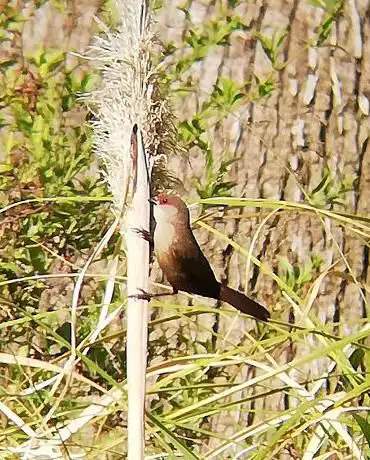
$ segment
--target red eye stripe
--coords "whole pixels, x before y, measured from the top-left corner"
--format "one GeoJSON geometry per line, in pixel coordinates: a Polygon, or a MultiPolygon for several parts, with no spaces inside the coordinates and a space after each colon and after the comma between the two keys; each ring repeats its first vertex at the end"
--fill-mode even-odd
{"type": "Polygon", "coordinates": [[[168,203],[168,199],[167,197],[162,195],[162,196],[159,197],[159,202],[160,204],[164,204],[168,203]]]}

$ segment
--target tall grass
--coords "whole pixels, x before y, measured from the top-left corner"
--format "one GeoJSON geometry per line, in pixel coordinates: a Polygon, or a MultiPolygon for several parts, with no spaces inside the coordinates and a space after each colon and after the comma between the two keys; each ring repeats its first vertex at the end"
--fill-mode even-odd
{"type": "MultiPolygon", "coordinates": [[[[306,296],[302,298],[288,286],[285,280],[243,248],[201,220],[196,223],[229,243],[246,258],[250,257],[277,285],[286,301],[286,305],[294,307],[296,324],[284,323],[274,315],[272,322],[253,331],[243,328],[243,322],[237,321],[244,338],[237,345],[227,338],[227,333],[219,334],[225,344],[215,352],[185,352],[156,364],[151,364],[147,370],[149,406],[147,416],[147,450],[150,458],[162,458],[176,454],[186,458],[242,458],[246,455],[251,458],[273,457],[295,445],[300,446],[302,458],[312,458],[320,452],[333,453],[340,451],[356,458],[364,458],[368,455],[367,430],[368,393],[370,385],[367,369],[368,348],[365,344],[370,332],[367,322],[355,318],[361,329],[345,337],[335,333],[335,324],[322,324],[311,311],[323,279],[334,273],[336,267],[328,267],[314,279],[306,296]],[[242,426],[230,436],[210,430],[211,422],[221,415],[225,419],[245,410],[245,405],[259,414],[255,421],[247,426],[242,426]],[[288,342],[311,344],[309,352],[287,363],[281,362],[275,351],[288,342]],[[284,412],[251,408],[270,395],[277,399],[287,394],[296,404],[284,412]],[[303,370],[321,360],[327,360],[326,372],[308,377],[303,370]],[[254,370],[253,377],[245,378],[245,368],[254,370]],[[217,377],[214,381],[207,376],[212,369],[217,377]],[[211,438],[213,447],[205,448],[211,438]]],[[[111,427],[112,420],[127,410],[125,378],[121,382],[107,373],[106,364],[90,358],[91,353],[97,345],[109,351],[113,340],[126,332],[121,329],[111,336],[103,334],[108,321],[92,329],[77,348],[47,324],[57,312],[32,315],[24,311],[24,319],[3,321],[1,329],[11,331],[21,327],[26,330],[33,324],[37,324],[52,343],[66,351],[50,362],[22,356],[18,353],[0,353],[0,360],[12,377],[6,386],[3,378],[2,410],[10,421],[3,431],[2,456],[11,459],[13,453],[26,452],[22,446],[29,437],[42,446],[48,437],[69,452],[88,452],[88,458],[103,454],[124,457],[126,438],[123,429],[111,427]],[[74,355],[83,366],[70,373],[65,364],[74,355]],[[62,393],[55,392],[55,383],[67,375],[68,379],[62,393]],[[51,427],[45,416],[45,408],[54,422],[51,427]],[[92,439],[86,435],[94,432],[92,439]]],[[[148,323],[152,335],[161,330],[168,330],[180,320],[182,329],[198,329],[196,319],[201,315],[215,314],[231,318],[239,315],[233,309],[224,307],[216,310],[201,305],[198,298],[193,306],[153,302],[153,307],[169,311],[166,317],[148,323]]],[[[362,218],[352,217],[341,223],[349,231],[360,227],[365,234],[370,230],[362,218]]],[[[217,205],[255,206],[256,202],[244,199],[217,199],[217,205]]],[[[300,204],[289,203],[289,209],[280,212],[303,212],[300,204]]],[[[29,284],[32,280],[19,280],[2,281],[3,286],[12,283],[29,284]]],[[[262,207],[275,208],[276,202],[263,200],[262,207]]],[[[110,319],[123,307],[111,305],[110,319]]],[[[352,280],[361,289],[368,289],[358,280],[352,280]]],[[[309,212],[320,214],[322,210],[311,208],[309,212]]],[[[97,273],[88,275],[98,278],[107,275],[97,273]]],[[[215,204],[215,200],[206,200],[201,203],[215,204]]],[[[337,219],[336,213],[329,212],[330,218],[337,219]]],[[[99,305],[88,307],[92,312],[99,305]]],[[[78,310],[87,308],[79,304],[78,310]]],[[[113,364],[117,358],[110,356],[113,364]]]]}

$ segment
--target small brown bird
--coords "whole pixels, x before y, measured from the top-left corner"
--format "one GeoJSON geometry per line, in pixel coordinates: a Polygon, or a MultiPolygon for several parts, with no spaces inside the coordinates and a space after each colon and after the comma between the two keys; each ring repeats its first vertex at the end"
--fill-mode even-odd
{"type": "Polygon", "coordinates": [[[151,200],[154,206],[153,212],[156,223],[154,234],[154,250],[161,269],[176,293],[180,290],[193,294],[221,300],[230,304],[240,311],[261,320],[266,321],[270,318],[270,313],[261,305],[239,292],[221,284],[217,281],[210,265],[200,248],[194,236],[190,226],[190,218],[187,206],[179,197],[161,194],[156,200],[151,200]]]}

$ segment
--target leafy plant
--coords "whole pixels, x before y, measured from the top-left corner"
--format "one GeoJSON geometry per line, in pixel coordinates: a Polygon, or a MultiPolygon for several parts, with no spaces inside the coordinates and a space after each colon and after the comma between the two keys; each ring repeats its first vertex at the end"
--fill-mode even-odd
{"type": "Polygon", "coordinates": [[[252,99],[255,100],[261,100],[261,99],[269,97],[271,94],[275,89],[275,83],[274,79],[271,75],[265,79],[259,78],[256,74],[255,76],[256,82],[257,84],[255,89],[253,89],[252,94],[252,99]]]}
{"type": "Polygon", "coordinates": [[[235,187],[236,183],[232,181],[227,181],[227,175],[232,164],[239,160],[236,158],[228,160],[223,160],[219,165],[214,162],[212,155],[209,155],[206,162],[206,169],[204,177],[198,181],[197,187],[197,191],[201,199],[216,197],[230,196],[230,191],[235,187]]]}
{"type": "Polygon", "coordinates": [[[364,417],[359,414],[361,413],[356,414],[354,412],[353,416],[361,430],[370,448],[370,428],[369,417],[364,417]]]}
{"type": "Polygon", "coordinates": [[[326,40],[329,36],[331,32],[333,23],[342,11],[343,5],[343,0],[308,0],[311,4],[324,10],[326,14],[323,20],[317,29],[317,37],[315,42],[315,46],[321,46],[326,40]]]}
{"type": "MultiPolygon", "coordinates": [[[[181,78],[182,74],[191,67],[194,63],[203,59],[214,46],[224,46],[228,44],[231,34],[237,30],[245,30],[246,26],[243,24],[242,19],[235,15],[221,15],[220,17],[208,21],[200,28],[194,28],[190,27],[184,37],[184,42],[188,47],[189,53],[185,56],[177,60],[174,74],[170,78],[171,81],[181,78]]],[[[166,55],[173,52],[177,49],[171,44],[166,46],[166,55]]]]}
{"type": "Polygon", "coordinates": [[[315,187],[308,194],[309,199],[312,204],[320,207],[345,204],[345,194],[353,190],[356,177],[348,175],[336,175],[331,171],[329,167],[325,167],[323,173],[323,177],[316,187],[315,187]]]}
{"type": "Polygon", "coordinates": [[[299,264],[291,264],[288,259],[284,256],[279,256],[279,270],[281,279],[283,279],[287,286],[300,295],[302,295],[304,290],[313,279],[314,275],[318,272],[323,262],[322,258],[318,255],[312,255],[310,259],[305,264],[303,267],[299,264]]]}
{"type": "Polygon", "coordinates": [[[331,15],[333,15],[337,14],[340,9],[342,8],[343,4],[343,0],[309,0],[309,3],[322,9],[326,12],[331,15]]]}
{"type": "Polygon", "coordinates": [[[200,116],[196,115],[192,119],[181,122],[178,126],[178,132],[180,137],[186,148],[190,148],[196,146],[204,150],[208,150],[208,143],[201,138],[206,133],[206,120],[200,116]]]}
{"type": "MultiPolygon", "coordinates": [[[[85,259],[86,253],[98,240],[110,218],[106,206],[88,199],[106,195],[106,187],[101,176],[89,173],[92,163],[91,149],[92,141],[91,129],[85,124],[86,111],[76,95],[90,90],[97,82],[97,76],[80,64],[72,69],[67,67],[65,51],[39,48],[31,55],[25,57],[21,46],[13,50],[13,60],[0,68],[0,94],[4,125],[1,141],[5,155],[0,166],[0,205],[5,207],[24,200],[24,205],[2,212],[0,255],[0,279],[6,280],[46,273],[60,260],[70,261],[71,266],[80,258],[85,259]],[[77,198],[77,200],[52,203],[44,200],[59,196],[77,198]]],[[[23,315],[23,304],[33,311],[39,310],[41,300],[50,286],[40,281],[34,283],[30,282],[26,288],[20,284],[2,287],[0,295],[3,301],[12,305],[14,318],[23,315]]],[[[10,16],[6,22],[1,15],[5,37],[14,32],[14,28],[9,29],[9,20],[19,20],[19,14],[8,10],[4,12],[10,16]]],[[[65,261],[64,271],[69,266],[65,261]]]]}
{"type": "Polygon", "coordinates": [[[279,55],[281,51],[282,46],[286,37],[289,33],[286,31],[274,31],[274,32],[271,38],[263,33],[257,32],[254,35],[256,39],[260,42],[262,47],[270,61],[272,66],[276,70],[280,70],[284,67],[283,63],[279,61],[279,55]]]}
{"type": "Polygon", "coordinates": [[[218,82],[215,85],[212,93],[209,98],[202,106],[203,113],[210,115],[219,112],[223,112],[226,114],[230,113],[237,108],[239,103],[241,103],[245,96],[242,85],[237,85],[233,80],[223,77],[222,76],[218,82]]]}

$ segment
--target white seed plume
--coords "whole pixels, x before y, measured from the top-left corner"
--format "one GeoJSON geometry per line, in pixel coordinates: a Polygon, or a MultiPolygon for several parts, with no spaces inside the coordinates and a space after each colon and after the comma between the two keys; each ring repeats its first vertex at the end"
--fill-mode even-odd
{"type": "Polygon", "coordinates": [[[129,181],[132,171],[132,162],[130,158],[130,142],[132,127],[136,123],[144,136],[146,150],[156,154],[155,131],[153,124],[161,118],[161,103],[154,100],[155,73],[151,63],[150,52],[153,41],[150,18],[145,0],[125,0],[116,2],[120,25],[115,33],[104,29],[104,35],[97,37],[91,50],[102,73],[102,84],[89,98],[95,105],[96,120],[92,122],[95,133],[95,151],[105,164],[107,180],[112,193],[115,209],[120,212],[126,200],[130,185],[129,181]]]}

